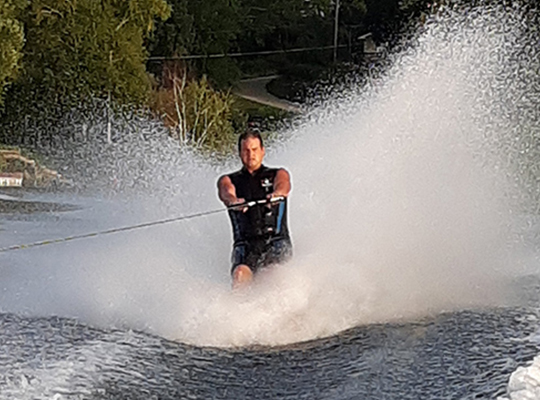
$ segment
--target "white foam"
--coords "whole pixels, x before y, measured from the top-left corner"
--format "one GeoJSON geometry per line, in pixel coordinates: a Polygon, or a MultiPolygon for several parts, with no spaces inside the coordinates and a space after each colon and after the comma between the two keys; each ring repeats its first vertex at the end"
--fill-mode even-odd
{"type": "MultiPolygon", "coordinates": [[[[294,260],[263,277],[249,290],[239,293],[230,291],[229,264],[231,237],[229,222],[225,213],[139,231],[62,244],[5,255],[0,306],[3,311],[75,317],[92,324],[142,329],[181,341],[222,346],[285,343],[330,335],[354,325],[408,318],[449,310],[506,303],[504,283],[520,273],[521,259],[515,243],[513,198],[520,196],[509,182],[512,175],[504,157],[510,155],[506,118],[499,110],[514,103],[513,93],[497,82],[507,65],[501,59],[520,24],[504,23],[509,14],[497,15],[488,10],[445,19],[426,28],[413,49],[396,57],[395,65],[375,87],[356,89],[316,109],[295,129],[282,135],[291,139],[282,146],[269,149],[268,165],[285,166],[292,173],[293,191],[290,200],[290,224],[295,250],[294,260]]],[[[218,176],[239,165],[232,162],[221,168],[202,164],[200,158],[185,156],[173,158],[175,149],[165,145],[149,155],[143,151],[113,155],[114,162],[127,167],[117,175],[130,174],[140,157],[142,170],[160,178],[134,198],[110,200],[31,228],[32,235],[54,236],[104,229],[220,208],[215,186],[218,176]]]]}
{"type": "MultiPolygon", "coordinates": [[[[540,399],[540,356],[536,356],[528,367],[520,367],[511,375],[508,386],[508,395],[510,400],[535,400],[540,399]]],[[[505,398],[500,398],[501,400],[505,400],[505,398]]]]}

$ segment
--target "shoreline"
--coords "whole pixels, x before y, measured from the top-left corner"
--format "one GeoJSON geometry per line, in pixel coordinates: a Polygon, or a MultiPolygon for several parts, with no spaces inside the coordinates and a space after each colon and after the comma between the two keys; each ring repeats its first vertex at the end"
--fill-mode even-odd
{"type": "Polygon", "coordinates": [[[45,212],[61,212],[74,211],[80,209],[80,207],[71,204],[63,203],[58,203],[47,201],[43,201],[32,199],[25,199],[25,194],[29,192],[28,188],[13,188],[9,189],[3,188],[0,191],[0,215],[25,214],[31,214],[45,212]]]}

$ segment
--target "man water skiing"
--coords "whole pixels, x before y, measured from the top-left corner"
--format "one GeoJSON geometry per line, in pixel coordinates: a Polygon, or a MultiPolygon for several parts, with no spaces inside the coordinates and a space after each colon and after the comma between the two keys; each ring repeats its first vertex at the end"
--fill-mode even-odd
{"type": "Polygon", "coordinates": [[[285,169],[269,168],[262,164],[265,153],[263,142],[259,133],[251,129],[241,135],[238,142],[238,148],[243,167],[238,171],[221,177],[218,181],[218,194],[220,199],[229,209],[229,215],[233,230],[234,243],[231,260],[232,268],[233,287],[242,286],[250,282],[257,271],[270,265],[280,263],[288,259],[292,254],[292,247],[287,225],[287,198],[291,190],[290,175],[285,169]],[[247,203],[256,201],[258,203],[246,206],[247,203]]]}

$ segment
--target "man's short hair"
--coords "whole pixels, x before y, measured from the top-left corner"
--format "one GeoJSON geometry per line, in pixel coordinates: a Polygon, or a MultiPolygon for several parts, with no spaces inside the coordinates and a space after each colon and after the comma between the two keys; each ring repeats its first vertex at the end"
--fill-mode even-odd
{"type": "Polygon", "coordinates": [[[245,132],[240,135],[238,141],[238,148],[239,154],[241,151],[242,141],[243,141],[249,138],[255,138],[259,140],[262,149],[263,148],[264,148],[263,140],[258,129],[254,128],[248,128],[245,132]]]}

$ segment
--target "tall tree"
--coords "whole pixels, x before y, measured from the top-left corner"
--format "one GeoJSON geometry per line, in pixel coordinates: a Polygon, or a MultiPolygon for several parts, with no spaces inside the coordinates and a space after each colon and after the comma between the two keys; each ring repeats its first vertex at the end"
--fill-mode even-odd
{"type": "MultiPolygon", "coordinates": [[[[397,35],[401,34],[410,22],[418,21],[421,16],[430,13],[430,7],[434,2],[430,0],[366,0],[367,12],[366,19],[368,23],[368,27],[374,34],[376,40],[388,40],[392,41],[398,39],[397,35]]],[[[441,3],[439,1],[434,3],[441,3]]]]}
{"type": "MultiPolygon", "coordinates": [[[[173,9],[171,19],[159,25],[152,48],[153,55],[166,56],[190,54],[212,55],[222,53],[288,49],[292,47],[330,45],[332,41],[333,11],[333,4],[331,0],[218,0],[212,1],[190,0],[170,0],[173,9]]],[[[215,59],[210,58],[192,62],[200,74],[208,74],[215,83],[229,83],[239,76],[238,59],[222,58],[215,59]]],[[[364,0],[342,0],[350,2],[361,2],[364,0]]]]}
{"type": "Polygon", "coordinates": [[[344,34],[346,35],[349,42],[354,41],[355,37],[367,32],[366,31],[366,23],[365,18],[367,11],[367,7],[364,0],[340,0],[340,25],[344,34]]]}
{"type": "Polygon", "coordinates": [[[40,87],[56,98],[112,95],[118,101],[139,103],[147,97],[149,82],[145,69],[146,50],[143,42],[154,26],[154,18],[168,18],[169,8],[164,0],[33,0],[26,18],[27,34],[27,42],[24,51],[25,68],[22,83],[32,89],[40,87]]]}
{"type": "Polygon", "coordinates": [[[204,54],[209,54],[223,52],[227,52],[230,47],[230,43],[241,33],[240,16],[239,12],[241,4],[239,0],[216,0],[210,1],[192,0],[188,2],[188,11],[194,17],[195,35],[195,49],[204,54]]]}
{"type": "MultiPolygon", "coordinates": [[[[150,43],[152,55],[168,57],[198,54],[196,55],[226,54],[231,51],[233,42],[241,32],[241,23],[240,18],[241,0],[215,0],[211,1],[193,0],[170,0],[172,11],[171,18],[163,23],[159,23],[157,31],[150,43]]],[[[194,66],[200,75],[208,74],[215,83],[226,85],[235,79],[238,73],[235,63],[226,58],[216,59],[207,59],[203,58],[188,62],[190,66],[194,66]]]]}
{"type": "Polygon", "coordinates": [[[152,55],[164,57],[170,57],[190,54],[193,50],[195,41],[194,18],[189,12],[189,0],[168,0],[171,10],[170,18],[156,22],[156,30],[149,42],[149,50],[152,55]]]}
{"type": "Polygon", "coordinates": [[[172,9],[171,18],[164,22],[158,23],[158,29],[151,42],[152,55],[166,56],[195,54],[210,54],[226,52],[230,49],[231,43],[241,32],[240,10],[241,6],[240,0],[215,0],[211,1],[193,0],[169,0],[172,9]]]}
{"type": "MultiPolygon", "coordinates": [[[[233,42],[241,33],[241,0],[215,0],[211,1],[197,0],[190,0],[188,6],[188,10],[194,19],[194,52],[207,55],[214,54],[225,54],[231,51],[233,42]]],[[[220,58],[216,59],[202,59],[196,63],[198,69],[204,73],[209,75],[218,86],[226,86],[238,79],[240,72],[235,62],[229,58],[220,58]]]]}
{"type": "MultiPolygon", "coordinates": [[[[283,49],[297,45],[299,41],[305,44],[315,45],[322,44],[317,36],[317,32],[326,25],[331,26],[333,20],[331,15],[332,9],[332,4],[330,0],[244,0],[242,4],[243,18],[243,33],[245,37],[240,39],[243,45],[247,45],[251,41],[252,48],[283,49]]],[[[332,39],[330,35],[328,38],[323,38],[324,44],[330,44],[332,39]]]]}
{"type": "Polygon", "coordinates": [[[22,51],[24,40],[23,25],[18,19],[19,14],[24,8],[26,4],[25,0],[0,0],[0,106],[3,102],[3,96],[6,86],[15,79],[21,66],[20,61],[22,57],[22,51]]]}

